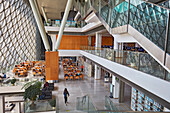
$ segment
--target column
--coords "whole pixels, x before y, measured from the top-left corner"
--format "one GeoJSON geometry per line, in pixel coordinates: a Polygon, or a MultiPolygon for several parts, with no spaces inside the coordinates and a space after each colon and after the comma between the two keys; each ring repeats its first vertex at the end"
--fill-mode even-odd
{"type": "Polygon", "coordinates": [[[3,95],[1,95],[0,98],[0,113],[5,113],[5,99],[3,95]]]}
{"type": "Polygon", "coordinates": [[[41,7],[44,18],[47,24],[48,21],[44,8],[45,7],[41,7]]]}
{"type": "Polygon", "coordinates": [[[102,35],[96,32],[96,38],[95,43],[95,47],[101,47],[102,37],[102,35]]]}
{"type": "Polygon", "coordinates": [[[112,78],[113,90],[113,98],[118,99],[119,97],[119,79],[113,75],[112,74],[112,78]]]}
{"type": "Polygon", "coordinates": [[[33,13],[37,24],[39,30],[42,38],[43,44],[44,42],[44,46],[46,50],[46,51],[50,51],[50,47],[46,33],[43,23],[41,17],[37,4],[35,0],[29,0],[33,13]]]}
{"type": "Polygon", "coordinates": [[[118,43],[115,36],[114,37],[114,48],[115,50],[118,49],[118,43]]]}
{"type": "Polygon", "coordinates": [[[91,36],[88,36],[88,40],[89,44],[87,45],[91,46],[91,36]]]}
{"type": "Polygon", "coordinates": [[[95,74],[94,78],[97,80],[101,78],[101,67],[99,67],[96,63],[95,65],[95,74]]]}
{"type": "Polygon", "coordinates": [[[53,35],[49,35],[51,36],[52,44],[52,51],[56,50],[55,49],[56,37],[56,35],[52,34],[53,35]]]}
{"type": "Polygon", "coordinates": [[[21,104],[22,103],[19,102],[15,103],[17,105],[15,107],[16,113],[21,113],[21,104]]]}
{"type": "Polygon", "coordinates": [[[123,103],[124,101],[124,95],[125,83],[124,82],[120,80],[119,83],[119,103],[123,103]]]}
{"type": "Polygon", "coordinates": [[[55,50],[58,51],[59,47],[62,37],[65,26],[68,16],[70,9],[72,5],[72,0],[68,0],[67,3],[64,14],[60,28],[57,40],[55,46],[55,50]]]}

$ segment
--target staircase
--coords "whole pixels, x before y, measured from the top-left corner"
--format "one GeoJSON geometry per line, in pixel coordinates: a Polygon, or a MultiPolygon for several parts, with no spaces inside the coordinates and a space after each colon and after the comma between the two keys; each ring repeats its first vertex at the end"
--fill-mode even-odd
{"type": "Polygon", "coordinates": [[[169,27],[167,23],[168,23],[169,9],[164,8],[154,4],[152,4],[142,0],[131,0],[129,4],[129,0],[118,0],[118,2],[115,0],[94,0],[93,2],[88,1],[87,3],[88,7],[92,7],[86,12],[90,12],[89,10],[93,11],[98,18],[108,31],[113,37],[117,34],[120,34],[127,33],[134,37],[137,41],[139,45],[145,49],[159,64],[169,72],[170,72],[170,55],[169,57],[170,49],[170,41],[166,39],[168,33],[167,30],[169,27]],[[105,1],[110,1],[108,2],[105,1]]]}

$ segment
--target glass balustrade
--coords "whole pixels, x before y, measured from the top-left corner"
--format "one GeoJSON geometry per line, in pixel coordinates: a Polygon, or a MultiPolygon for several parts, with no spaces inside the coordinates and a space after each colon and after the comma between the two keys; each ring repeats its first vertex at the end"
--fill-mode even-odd
{"type": "Polygon", "coordinates": [[[165,9],[155,5],[145,2],[141,0],[137,0],[135,1],[131,1],[130,4],[130,11],[129,24],[154,43],[159,47],[164,50],[165,42],[166,32],[168,16],[169,10],[165,9]]]}
{"type": "Polygon", "coordinates": [[[82,111],[87,112],[92,111],[96,111],[96,110],[89,96],[87,95],[86,95],[82,97],[77,97],[76,104],[76,109],[82,111]]]}
{"type": "Polygon", "coordinates": [[[105,96],[105,106],[106,110],[115,111],[120,111],[116,108],[116,104],[115,106],[114,104],[108,96],[105,96]]]}
{"type": "MultiPolygon", "coordinates": [[[[129,24],[130,25],[159,47],[160,48],[163,50],[165,50],[165,45],[166,39],[165,41],[167,29],[167,24],[169,12],[170,9],[166,8],[150,3],[147,2],[143,0],[131,0],[129,4],[129,0],[87,0],[87,4],[85,1],[84,6],[80,5],[81,12],[83,13],[83,17],[85,17],[87,9],[86,7],[88,7],[88,8],[92,6],[99,14],[108,25],[112,28],[114,28],[129,24]],[[128,12],[129,9],[129,14],[128,12]]],[[[169,49],[167,49],[167,53],[169,54],[169,49]]],[[[169,5],[169,1],[165,3],[169,5]]],[[[169,48],[169,47],[170,46],[166,47],[169,48]]]]}
{"type": "MultiPolygon", "coordinates": [[[[65,27],[71,27],[80,28],[85,26],[87,24],[83,21],[77,21],[79,22],[67,20],[67,23],[66,21],[65,27]]],[[[46,23],[44,20],[44,26],[51,26],[60,27],[62,21],[58,20],[51,20],[46,23]]]]}
{"type": "Polygon", "coordinates": [[[139,52],[130,51],[120,50],[116,50],[108,48],[97,48],[89,46],[82,46],[81,49],[87,52],[95,55],[112,61],[118,63],[135,69],[143,72],[165,80],[170,81],[170,73],[165,70],[156,60],[147,53],[139,52]]]}

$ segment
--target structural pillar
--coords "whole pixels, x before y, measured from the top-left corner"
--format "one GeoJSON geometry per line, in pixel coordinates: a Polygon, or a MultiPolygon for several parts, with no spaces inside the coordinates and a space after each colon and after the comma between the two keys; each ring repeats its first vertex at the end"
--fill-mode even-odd
{"type": "Polygon", "coordinates": [[[47,52],[49,51],[45,52],[45,59],[46,63],[45,61],[46,67],[45,69],[46,81],[48,81],[49,83],[58,82],[59,78],[59,59],[58,50],[57,52],[55,51],[47,52]]]}
{"type": "Polygon", "coordinates": [[[15,103],[17,105],[15,107],[16,113],[21,113],[21,104],[22,103],[19,102],[15,103]]]}
{"type": "Polygon", "coordinates": [[[41,17],[40,12],[39,12],[37,4],[35,0],[29,0],[33,13],[37,24],[39,30],[42,38],[43,44],[44,42],[44,46],[46,50],[46,51],[50,51],[50,47],[47,36],[45,30],[41,17]]]}
{"type": "Polygon", "coordinates": [[[55,34],[51,34],[50,36],[52,41],[52,51],[55,51],[55,47],[56,39],[56,35],[55,34]]]}
{"type": "Polygon", "coordinates": [[[47,17],[45,13],[44,7],[41,7],[44,18],[47,24],[48,20],[47,17]]]}
{"type": "Polygon", "coordinates": [[[5,99],[3,95],[1,95],[0,98],[0,113],[5,113],[5,99]]]}
{"type": "Polygon", "coordinates": [[[55,46],[55,50],[58,51],[59,47],[62,37],[65,26],[68,16],[72,3],[72,0],[68,0],[65,10],[64,14],[60,28],[59,32],[55,46]]]}
{"type": "Polygon", "coordinates": [[[114,36],[114,50],[118,49],[118,43],[116,39],[116,36],[114,36]]]}
{"type": "Polygon", "coordinates": [[[88,40],[89,44],[87,45],[91,46],[91,36],[88,36],[88,40]]]}
{"type": "Polygon", "coordinates": [[[101,78],[101,67],[99,67],[99,66],[95,64],[95,74],[94,78],[97,80],[101,78]]]}
{"type": "MultiPolygon", "coordinates": [[[[97,51],[98,46],[100,49],[101,45],[101,40],[102,36],[101,38],[102,35],[97,32],[96,33],[96,37],[95,44],[96,50],[94,51],[97,51]]],[[[99,66],[95,64],[95,79],[100,79],[101,75],[101,67],[99,67],[99,66]]]]}
{"type": "Polygon", "coordinates": [[[124,101],[124,95],[125,83],[124,82],[120,80],[119,83],[119,103],[123,103],[124,101]]]}
{"type": "Polygon", "coordinates": [[[95,47],[101,47],[102,39],[102,35],[100,33],[96,32],[96,38],[95,43],[95,47]]]}
{"type": "Polygon", "coordinates": [[[112,78],[113,92],[113,98],[118,99],[119,97],[119,79],[113,75],[112,74],[112,78]]]}

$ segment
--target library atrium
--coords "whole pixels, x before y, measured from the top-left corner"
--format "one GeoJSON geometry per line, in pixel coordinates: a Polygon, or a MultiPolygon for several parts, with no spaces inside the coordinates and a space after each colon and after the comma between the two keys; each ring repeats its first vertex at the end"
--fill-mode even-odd
{"type": "Polygon", "coordinates": [[[134,113],[155,112],[170,113],[170,28],[169,24],[170,20],[170,0],[0,0],[0,113],[91,113],[134,113]]]}

